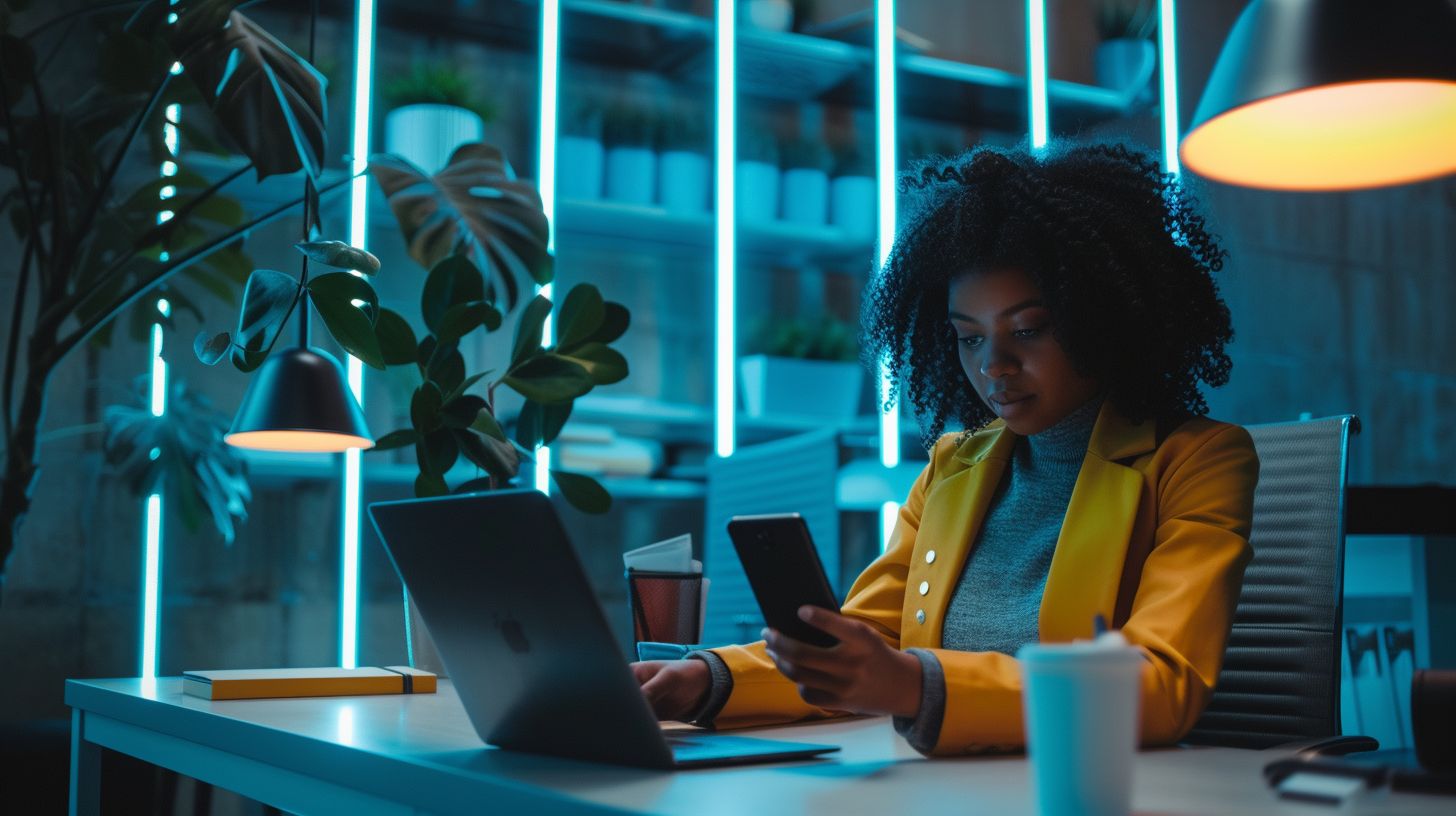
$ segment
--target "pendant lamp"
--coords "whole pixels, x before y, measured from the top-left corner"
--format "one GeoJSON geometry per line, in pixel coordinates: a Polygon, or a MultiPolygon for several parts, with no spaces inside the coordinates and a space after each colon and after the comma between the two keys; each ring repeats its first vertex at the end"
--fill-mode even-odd
{"type": "Polygon", "coordinates": [[[1184,165],[1204,177],[1236,185],[1279,190],[1332,190],[1368,188],[1414,182],[1456,172],[1456,8],[1447,0],[1254,0],[1242,13],[1226,41],[1179,152],[1184,165]]]}
{"type": "Polygon", "coordinates": [[[359,405],[347,387],[344,373],[338,361],[322,350],[299,346],[269,357],[255,374],[225,441],[237,447],[268,450],[311,452],[338,452],[354,448],[371,448],[374,444],[359,405]]]}

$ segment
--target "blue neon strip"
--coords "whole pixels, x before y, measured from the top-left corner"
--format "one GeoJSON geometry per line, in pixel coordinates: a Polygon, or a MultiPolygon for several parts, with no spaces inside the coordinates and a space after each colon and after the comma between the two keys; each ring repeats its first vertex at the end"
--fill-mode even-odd
{"type": "Polygon", "coordinates": [[[160,494],[152,494],[147,498],[145,543],[143,573],[143,598],[142,645],[140,663],[140,673],[143,678],[155,678],[158,668],[159,599],[162,531],[161,500],[160,494]]]}
{"type": "MultiPolygon", "coordinates": [[[[357,175],[367,168],[370,145],[371,106],[376,12],[374,0],[357,0],[353,115],[350,151],[350,170],[356,177],[351,184],[349,244],[357,247],[368,248],[367,178],[357,175]]],[[[361,450],[351,448],[344,453],[344,478],[342,502],[340,622],[340,665],[346,668],[357,668],[358,642],[359,534],[361,486],[361,450]]],[[[354,397],[363,405],[363,364],[351,355],[347,359],[347,379],[354,397]]]]}
{"type": "MultiPolygon", "coordinates": [[[[882,269],[888,259],[893,244],[896,221],[897,136],[896,129],[897,112],[895,26],[894,0],[877,0],[875,33],[877,178],[878,195],[877,268],[882,269]]],[[[886,467],[896,467],[900,461],[899,410],[897,402],[881,413],[879,437],[881,462],[886,467]]],[[[878,387],[881,405],[891,388],[888,367],[881,363],[878,387]]]]}
{"type": "Polygon", "coordinates": [[[736,3],[732,0],[719,0],[716,10],[716,168],[715,271],[715,451],[719,457],[730,457],[735,450],[736,278],[735,208],[736,140],[736,26],[735,21],[736,3]]]}
{"type": "Polygon", "coordinates": [[[1045,0],[1028,0],[1028,47],[1029,121],[1031,145],[1034,151],[1044,148],[1048,140],[1049,127],[1048,116],[1045,10],[1045,0]]]}
{"type": "MultiPolygon", "coordinates": [[[[544,0],[542,6],[541,73],[538,159],[540,192],[543,208],[549,227],[548,252],[555,253],[555,204],[557,124],[559,81],[559,35],[560,15],[559,0],[544,0]]],[[[549,472],[551,457],[550,447],[541,446],[535,453],[534,487],[545,494],[550,492],[549,472]]],[[[555,335],[554,312],[549,314],[543,326],[543,345],[552,345],[555,335]]],[[[549,284],[540,288],[540,294],[549,299],[553,298],[554,286],[549,284]]]]}
{"type": "Polygon", "coordinates": [[[1177,87],[1176,27],[1175,0],[1160,0],[1159,11],[1161,102],[1163,141],[1162,147],[1164,171],[1176,175],[1181,174],[1181,164],[1178,154],[1179,130],[1179,105],[1177,87]]]}

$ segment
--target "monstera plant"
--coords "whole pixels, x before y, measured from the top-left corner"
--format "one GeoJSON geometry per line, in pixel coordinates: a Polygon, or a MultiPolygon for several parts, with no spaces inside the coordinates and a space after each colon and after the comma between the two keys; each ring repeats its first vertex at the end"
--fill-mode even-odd
{"type": "MultiPolygon", "coordinates": [[[[462,456],[486,475],[457,484],[456,491],[488,489],[509,483],[538,446],[554,441],[571,412],[573,401],[596,386],[618,382],[629,374],[626,359],[609,345],[627,330],[630,314],[621,304],[605,301],[596,287],[584,283],[568,291],[559,314],[559,333],[554,345],[542,347],[544,322],[554,307],[550,299],[537,294],[518,312],[507,368],[491,380],[492,371],[469,372],[460,346],[480,334],[496,332],[521,300],[525,286],[551,283],[553,270],[548,227],[535,186],[517,179],[501,150],[477,142],[457,148],[446,167],[432,177],[398,156],[376,156],[369,164],[401,226],[411,257],[428,270],[421,289],[420,312],[425,334],[419,338],[404,315],[383,306],[367,278],[381,271],[377,257],[337,241],[311,241],[296,245],[308,260],[348,271],[293,277],[271,270],[256,270],[249,279],[235,332],[200,333],[194,347],[200,360],[213,365],[228,357],[239,370],[252,371],[265,361],[291,314],[311,302],[339,346],[374,369],[403,366],[418,374],[410,405],[410,427],[392,431],[376,441],[376,452],[413,445],[419,473],[414,486],[417,497],[450,493],[445,476],[462,456]],[[499,387],[508,387],[526,398],[511,436],[496,417],[499,387]]],[[[611,496],[590,476],[552,469],[551,476],[567,501],[587,512],[606,512],[611,496]]]]}
{"type": "MultiPolygon", "coordinates": [[[[40,433],[51,376],[78,347],[106,338],[116,317],[130,311],[138,328],[196,309],[191,292],[209,292],[226,299],[247,279],[240,330],[223,343],[202,344],[205,356],[228,352],[241,369],[258,366],[283,320],[304,291],[291,276],[253,269],[240,244],[250,231],[303,209],[310,233],[317,231],[319,200],[347,186],[349,178],[318,184],[326,149],[325,79],[313,66],[237,10],[241,0],[144,0],[90,4],[62,11],[28,0],[0,0],[0,167],[10,176],[0,187],[0,210],[20,245],[4,327],[0,411],[4,461],[0,490],[0,587],[31,502],[40,469],[40,433]],[[231,185],[299,171],[310,181],[297,198],[251,216],[224,194],[231,185]],[[230,172],[214,180],[195,170],[161,137],[169,123],[191,148],[243,157],[230,172]],[[162,291],[173,305],[168,316],[148,306],[162,291]],[[71,70],[46,69],[59,52],[71,70]]],[[[620,356],[603,347],[626,327],[625,310],[584,294],[567,297],[576,332],[596,320],[589,338],[566,333],[554,348],[525,350],[501,381],[531,398],[513,439],[505,441],[491,410],[460,422],[477,397],[492,408],[497,381],[469,400],[465,391],[484,377],[459,376],[458,342],[470,330],[498,328],[499,308],[515,305],[523,277],[550,279],[545,220],[532,190],[510,179],[503,157],[497,163],[502,185],[475,184],[484,147],[471,150],[432,180],[400,164],[381,172],[416,258],[430,268],[425,302],[461,308],[442,323],[426,316],[430,334],[417,342],[400,316],[378,308],[367,283],[344,273],[311,279],[306,292],[341,345],[372,365],[402,365],[411,346],[424,393],[412,428],[423,465],[420,492],[439,492],[451,457],[465,455],[501,482],[515,473],[526,452],[559,431],[572,395],[626,373],[620,356]],[[477,185],[498,193],[496,200],[472,195],[477,185]],[[432,388],[439,391],[439,411],[432,411],[432,388]]],[[[584,506],[602,507],[605,496],[593,482],[557,473],[560,489],[584,506]]],[[[357,270],[373,271],[349,248],[313,241],[310,254],[357,270]]],[[[544,305],[528,303],[518,334],[526,343],[544,305]]]]}

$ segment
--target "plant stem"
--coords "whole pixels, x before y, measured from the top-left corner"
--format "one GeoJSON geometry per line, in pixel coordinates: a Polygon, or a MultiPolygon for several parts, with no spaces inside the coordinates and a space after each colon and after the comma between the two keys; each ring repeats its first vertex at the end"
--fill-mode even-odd
{"type": "Polygon", "coordinates": [[[16,294],[12,306],[11,327],[7,344],[3,380],[3,417],[4,439],[8,451],[12,434],[12,414],[15,364],[20,340],[19,336],[30,277],[30,266],[34,249],[33,235],[31,240],[27,240],[20,267],[16,294]]]}
{"type": "MultiPolygon", "coordinates": [[[[53,344],[46,360],[53,365],[65,356],[72,348],[88,339],[98,329],[118,313],[131,305],[150,289],[168,277],[204,259],[211,254],[244,236],[254,229],[276,220],[300,203],[301,199],[282,204],[253,220],[192,250],[148,278],[139,282],[118,299],[113,307],[94,317],[75,331],[53,344]]],[[[331,192],[352,182],[355,176],[349,176],[320,189],[319,194],[331,192]]]]}
{"type": "MultiPolygon", "coordinates": [[[[141,128],[154,111],[172,76],[171,71],[165,71],[162,78],[157,84],[146,103],[136,117],[118,147],[96,190],[94,197],[78,226],[76,236],[83,237],[89,233],[90,228],[101,209],[125,157],[141,128]]],[[[58,257],[57,267],[63,267],[70,258],[69,254],[58,257]]],[[[64,290],[59,290],[57,294],[64,294],[64,290]]]]}
{"type": "Polygon", "coordinates": [[[27,213],[29,237],[36,242],[36,253],[43,267],[48,256],[41,241],[42,236],[37,217],[37,207],[31,196],[31,187],[20,152],[20,144],[14,128],[13,115],[9,101],[9,91],[3,72],[0,72],[0,111],[4,116],[4,122],[15,162],[15,172],[27,213]]]}
{"type": "Polygon", "coordinates": [[[50,123],[51,117],[39,78],[32,71],[31,84],[36,98],[37,114],[46,148],[46,156],[50,179],[53,214],[51,228],[51,244],[52,250],[51,263],[42,268],[41,291],[43,295],[59,296],[64,292],[60,287],[65,277],[57,253],[64,253],[69,234],[64,188],[61,177],[61,162],[56,155],[61,147],[53,136],[50,123]]]}

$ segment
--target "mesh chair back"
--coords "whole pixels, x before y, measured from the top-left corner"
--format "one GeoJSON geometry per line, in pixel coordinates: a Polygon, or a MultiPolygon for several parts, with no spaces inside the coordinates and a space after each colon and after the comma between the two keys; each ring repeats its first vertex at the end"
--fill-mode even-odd
{"type": "Polygon", "coordinates": [[[1335,736],[1340,732],[1339,701],[1343,552],[1348,440],[1360,427],[1354,416],[1337,416],[1317,420],[1248,426],[1260,461],[1250,540],[1255,555],[1246,571],[1221,674],[1209,705],[1188,738],[1188,742],[1260,749],[1287,742],[1335,736]]]}

